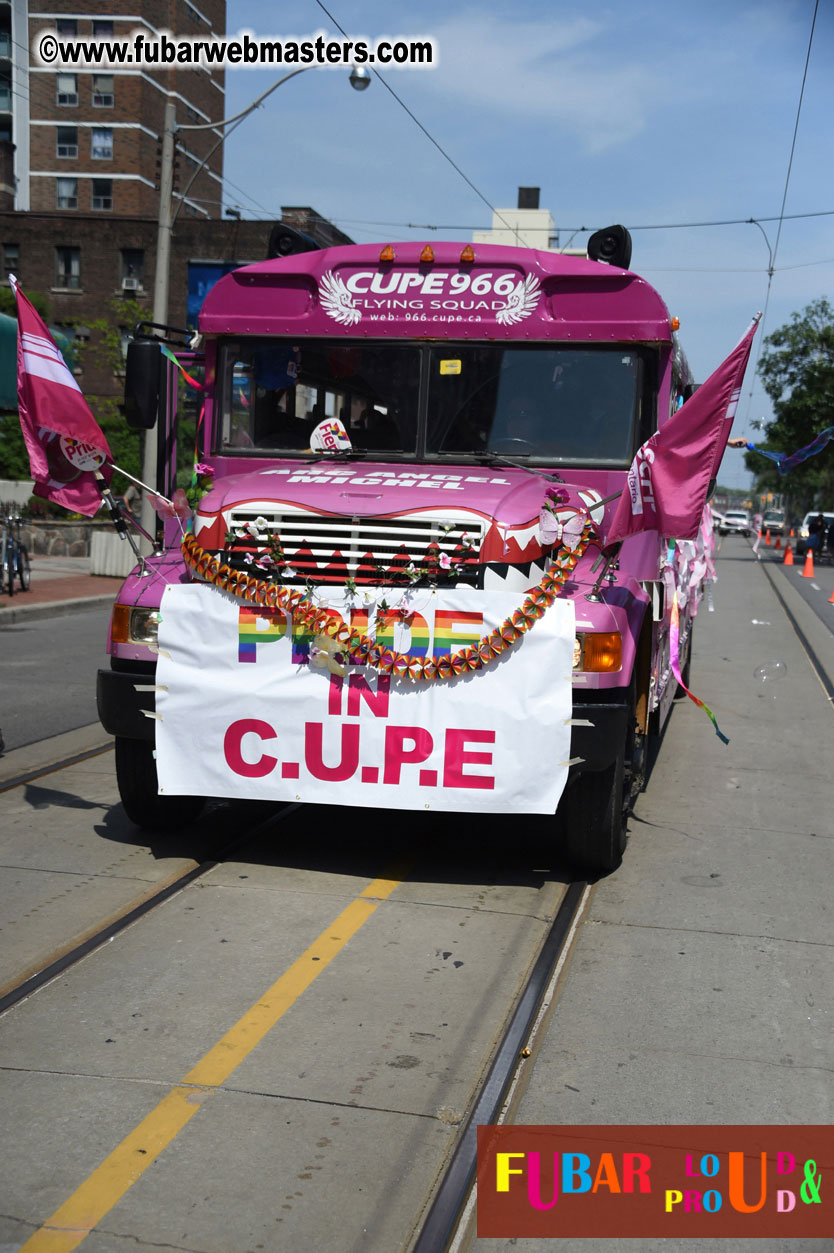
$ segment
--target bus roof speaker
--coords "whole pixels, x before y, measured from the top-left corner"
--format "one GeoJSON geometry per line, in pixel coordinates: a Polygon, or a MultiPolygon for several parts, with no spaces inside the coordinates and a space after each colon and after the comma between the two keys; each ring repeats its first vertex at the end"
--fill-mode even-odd
{"type": "Polygon", "coordinates": [[[282,222],[278,222],[273,227],[270,233],[267,254],[267,259],[272,259],[294,255],[310,251],[319,250],[320,246],[314,238],[282,222]]]}
{"type": "Polygon", "coordinates": [[[613,225],[596,232],[589,238],[587,248],[588,257],[593,260],[628,269],[630,264],[632,252],[632,239],[627,229],[621,225],[613,225]]]}

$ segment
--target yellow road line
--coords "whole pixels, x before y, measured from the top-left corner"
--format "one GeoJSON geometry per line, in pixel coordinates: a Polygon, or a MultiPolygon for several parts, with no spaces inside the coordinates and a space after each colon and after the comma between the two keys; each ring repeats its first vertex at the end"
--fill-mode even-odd
{"type": "Polygon", "coordinates": [[[367,921],[381,902],[388,898],[408,874],[412,864],[403,862],[392,865],[349,905],[275,983],[208,1052],[183,1079],[182,1085],[174,1088],[28,1240],[19,1253],[69,1253],[76,1248],[174,1139],[199,1109],[205,1097],[222,1084],[367,921]]]}

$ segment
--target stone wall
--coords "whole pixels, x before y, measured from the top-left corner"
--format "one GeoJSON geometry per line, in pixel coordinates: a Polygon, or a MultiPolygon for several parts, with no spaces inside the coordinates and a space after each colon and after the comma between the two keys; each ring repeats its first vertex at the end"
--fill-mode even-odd
{"type": "Polygon", "coordinates": [[[55,520],[25,521],[21,529],[21,539],[31,555],[39,555],[69,557],[89,557],[91,550],[91,538],[93,531],[112,531],[112,523],[88,520],[73,521],[55,520]]]}

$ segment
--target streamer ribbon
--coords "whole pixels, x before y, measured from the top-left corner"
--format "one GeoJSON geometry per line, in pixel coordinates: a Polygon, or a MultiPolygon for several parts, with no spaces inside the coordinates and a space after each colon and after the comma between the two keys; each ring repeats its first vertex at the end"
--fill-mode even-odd
{"type": "Polygon", "coordinates": [[[809,444],[789,455],[760,448],[748,442],[746,446],[749,450],[754,451],[774,461],[780,474],[783,474],[819,452],[834,438],[834,426],[830,426],[824,430],[809,444]]]}
{"type": "Polygon", "coordinates": [[[198,391],[204,392],[206,387],[188,373],[172,351],[166,345],[160,345],[163,355],[173,363],[179,369],[187,383],[198,391]]]}
{"type": "Polygon", "coordinates": [[[680,628],[677,595],[673,592],[670,627],[670,651],[672,674],[688,697],[707,714],[713,724],[716,734],[725,745],[729,743],[729,739],[719,729],[715,715],[709,707],[689,690],[683,681],[680,668],[679,645],[680,628]]]}

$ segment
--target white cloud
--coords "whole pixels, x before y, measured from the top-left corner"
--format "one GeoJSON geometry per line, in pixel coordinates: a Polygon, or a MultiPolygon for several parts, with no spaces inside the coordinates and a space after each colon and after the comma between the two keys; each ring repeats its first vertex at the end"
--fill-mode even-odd
{"type": "Polygon", "coordinates": [[[658,85],[633,59],[626,61],[606,46],[609,30],[603,23],[583,18],[542,22],[466,13],[432,27],[440,52],[440,64],[431,76],[431,90],[466,102],[467,108],[546,124],[574,135],[589,152],[596,153],[638,135],[646,125],[649,102],[658,85]]]}

